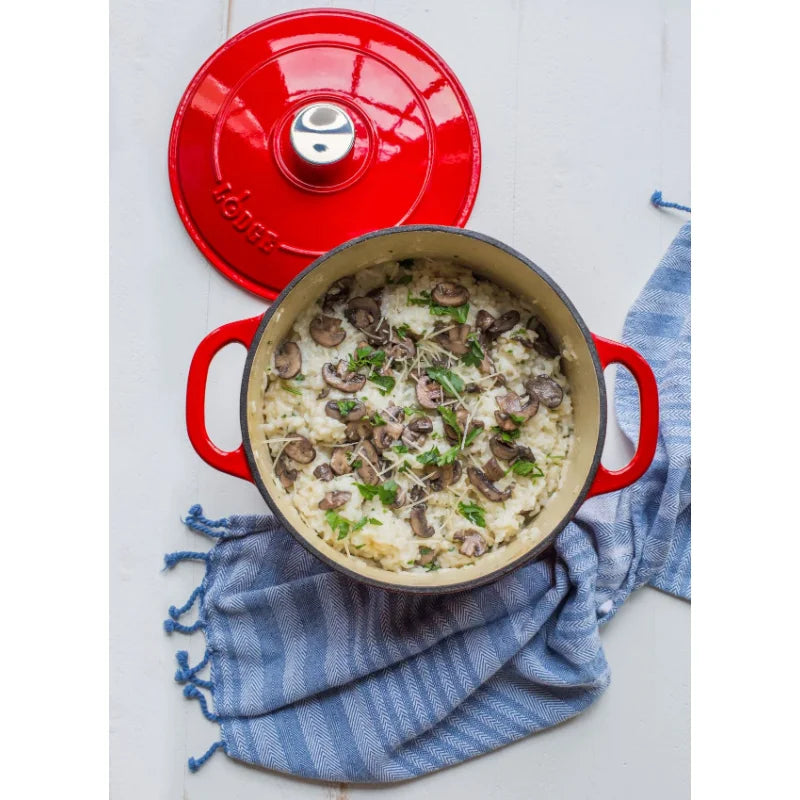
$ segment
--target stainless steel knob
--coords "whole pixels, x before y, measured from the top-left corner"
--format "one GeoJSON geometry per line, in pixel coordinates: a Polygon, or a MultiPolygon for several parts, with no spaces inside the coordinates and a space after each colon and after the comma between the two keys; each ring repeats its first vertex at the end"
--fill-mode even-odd
{"type": "Polygon", "coordinates": [[[294,118],[290,131],[290,139],[294,150],[300,158],[309,163],[317,165],[332,164],[344,158],[352,149],[354,141],[354,126],[351,118],[343,108],[328,102],[311,104],[301,109],[294,118]]]}

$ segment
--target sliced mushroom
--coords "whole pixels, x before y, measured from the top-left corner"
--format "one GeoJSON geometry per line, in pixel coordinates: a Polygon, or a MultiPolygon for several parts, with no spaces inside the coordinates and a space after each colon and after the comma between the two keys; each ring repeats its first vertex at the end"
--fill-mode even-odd
{"type": "Polygon", "coordinates": [[[487,477],[492,481],[501,480],[505,475],[505,470],[500,465],[495,457],[491,457],[483,464],[483,470],[487,477]]]}
{"type": "Polygon", "coordinates": [[[547,358],[554,358],[559,355],[559,350],[554,344],[546,328],[535,316],[531,316],[526,325],[526,329],[536,332],[536,338],[533,344],[534,349],[541,355],[547,358]]]}
{"type": "Polygon", "coordinates": [[[333,479],[334,473],[330,464],[323,463],[319,465],[314,469],[313,474],[315,477],[324,482],[327,482],[333,479]]]}
{"type": "Polygon", "coordinates": [[[495,320],[489,327],[486,332],[489,337],[493,339],[498,337],[500,334],[512,329],[520,321],[520,315],[518,311],[512,310],[503,314],[495,320]]]}
{"type": "Polygon", "coordinates": [[[502,411],[494,413],[500,427],[504,430],[509,431],[515,429],[520,423],[516,422],[513,418],[521,418],[523,422],[535,414],[538,409],[539,403],[538,398],[534,395],[530,395],[528,401],[523,405],[522,400],[514,391],[509,391],[506,395],[496,398],[496,402],[502,411]]]}
{"type": "Polygon", "coordinates": [[[410,497],[413,503],[418,502],[423,499],[426,495],[425,491],[421,485],[415,484],[410,491],[410,497]]]}
{"type": "Polygon", "coordinates": [[[394,502],[389,506],[393,509],[397,509],[402,508],[405,504],[407,500],[407,496],[405,491],[399,486],[396,492],[396,496],[394,502]]]}
{"type": "Polygon", "coordinates": [[[305,437],[297,435],[296,438],[286,444],[283,453],[294,461],[301,464],[307,464],[314,460],[316,456],[316,452],[310,440],[305,437]]]}
{"type": "Polygon", "coordinates": [[[509,414],[503,412],[495,411],[494,415],[498,425],[503,431],[509,432],[517,429],[517,423],[511,418],[509,414]]]}
{"type": "Polygon", "coordinates": [[[350,491],[333,491],[325,494],[324,498],[319,502],[318,507],[323,510],[330,510],[341,507],[349,501],[352,495],[350,491]]]}
{"type": "Polygon", "coordinates": [[[484,538],[477,530],[471,529],[464,529],[453,534],[453,541],[462,542],[459,552],[468,557],[477,557],[486,553],[488,549],[484,538]]]}
{"type": "Polygon", "coordinates": [[[347,423],[345,427],[345,442],[357,442],[370,437],[372,432],[372,427],[368,421],[362,420],[347,423]]]}
{"type": "Polygon", "coordinates": [[[561,403],[563,399],[563,389],[554,379],[546,375],[540,375],[526,381],[525,386],[531,397],[537,397],[548,408],[552,409],[558,407],[561,403]]]}
{"type": "Polygon", "coordinates": [[[403,427],[400,423],[394,422],[387,422],[386,424],[377,426],[372,429],[372,440],[377,450],[381,451],[386,449],[401,437],[403,431],[403,427]]]}
{"type": "Polygon", "coordinates": [[[344,401],[330,400],[325,405],[325,414],[334,419],[343,422],[351,422],[362,418],[366,412],[366,408],[364,404],[357,401],[351,410],[343,416],[339,408],[339,403],[344,401]]]}
{"type": "Polygon", "coordinates": [[[463,474],[463,469],[460,461],[457,460],[441,467],[435,467],[425,476],[425,480],[430,488],[431,492],[439,492],[458,482],[463,474]]]}
{"type": "Polygon", "coordinates": [[[404,420],[405,414],[404,410],[401,407],[392,405],[385,409],[385,413],[388,418],[393,421],[397,422],[401,422],[404,420]]]}
{"type": "Polygon", "coordinates": [[[382,300],[384,287],[383,286],[379,286],[372,289],[367,292],[367,296],[375,300],[380,304],[382,300]]]}
{"type": "Polygon", "coordinates": [[[329,311],[333,310],[334,306],[348,298],[354,280],[352,276],[346,276],[334,282],[328,289],[323,299],[322,307],[324,311],[329,311]]]}
{"type": "Polygon", "coordinates": [[[367,441],[363,441],[357,447],[355,451],[355,458],[361,461],[361,465],[357,468],[357,472],[360,478],[366,483],[372,485],[377,485],[379,478],[377,467],[378,463],[378,454],[371,442],[367,441]]]}
{"type": "Polygon", "coordinates": [[[468,302],[470,296],[468,290],[463,286],[457,283],[451,282],[441,282],[435,286],[432,292],[432,299],[438,304],[442,306],[451,307],[461,306],[468,302]]]}
{"type": "Polygon", "coordinates": [[[289,468],[285,455],[282,453],[276,461],[274,467],[275,473],[284,489],[288,490],[296,479],[298,474],[298,470],[289,468]]]}
{"type": "Polygon", "coordinates": [[[516,449],[515,460],[523,460],[532,462],[536,461],[535,455],[531,449],[526,446],[522,445],[516,445],[516,449]]]}
{"type": "Polygon", "coordinates": [[[505,461],[511,461],[517,456],[517,446],[512,443],[503,440],[499,433],[490,438],[490,449],[494,456],[505,461]]]}
{"type": "Polygon", "coordinates": [[[388,358],[398,360],[413,358],[416,354],[416,346],[413,340],[409,337],[402,337],[395,331],[390,337],[386,351],[388,358]]]}
{"type": "Polygon", "coordinates": [[[464,391],[468,394],[477,394],[483,391],[479,384],[475,382],[471,382],[466,384],[464,391]]]}
{"type": "Polygon", "coordinates": [[[374,298],[366,297],[354,297],[349,300],[345,311],[345,315],[349,322],[355,327],[363,331],[377,324],[380,318],[380,307],[378,303],[374,298]]]}
{"type": "Polygon", "coordinates": [[[324,381],[334,388],[346,393],[354,393],[362,389],[366,382],[366,377],[360,373],[349,371],[347,362],[343,360],[339,360],[335,368],[330,362],[324,364],[321,371],[324,381]]]}
{"type": "Polygon", "coordinates": [[[510,498],[514,484],[510,484],[505,490],[500,490],[493,484],[482,470],[472,466],[467,469],[469,479],[473,486],[477,489],[488,499],[497,502],[501,502],[510,498]]]}
{"type": "Polygon", "coordinates": [[[318,393],[317,398],[318,399],[324,399],[329,395],[330,391],[330,387],[326,386],[318,393]]]}
{"type": "Polygon", "coordinates": [[[300,372],[302,364],[302,355],[299,347],[295,342],[289,341],[284,341],[276,350],[274,356],[274,362],[276,370],[280,378],[285,379],[289,379],[294,377],[300,372]]]}
{"type": "Polygon", "coordinates": [[[427,506],[425,503],[420,503],[411,510],[409,517],[410,524],[413,531],[416,536],[422,538],[429,538],[434,535],[435,531],[433,527],[426,521],[425,513],[427,506]]]}
{"type": "Polygon", "coordinates": [[[442,347],[455,355],[460,356],[468,352],[469,348],[467,338],[472,328],[467,324],[458,324],[447,329],[433,338],[442,347]]]}
{"type": "Polygon", "coordinates": [[[336,317],[321,314],[314,317],[311,322],[309,328],[310,334],[313,340],[319,345],[330,348],[338,345],[346,338],[346,333],[341,326],[341,320],[336,317]]]}
{"type": "Polygon", "coordinates": [[[475,326],[481,333],[485,333],[495,321],[495,317],[490,313],[482,309],[476,314],[475,326]]]}
{"type": "Polygon", "coordinates": [[[420,548],[420,550],[425,550],[425,552],[420,554],[415,564],[419,566],[426,566],[432,563],[436,557],[437,553],[434,548],[420,548]]]}
{"type": "Polygon", "coordinates": [[[420,446],[425,440],[427,438],[425,434],[419,434],[410,429],[407,425],[403,430],[401,437],[401,441],[410,448],[414,448],[420,446]]]}
{"type": "Polygon", "coordinates": [[[431,419],[426,416],[415,416],[409,423],[407,427],[415,433],[422,434],[428,434],[432,432],[433,426],[431,419]]]}
{"type": "Polygon", "coordinates": [[[419,404],[424,408],[433,409],[442,404],[445,398],[443,388],[435,381],[427,376],[421,376],[416,385],[416,394],[419,404]]]}
{"type": "Polygon", "coordinates": [[[336,475],[343,475],[352,472],[352,468],[349,462],[344,448],[339,447],[334,449],[330,464],[331,468],[336,475]]]}

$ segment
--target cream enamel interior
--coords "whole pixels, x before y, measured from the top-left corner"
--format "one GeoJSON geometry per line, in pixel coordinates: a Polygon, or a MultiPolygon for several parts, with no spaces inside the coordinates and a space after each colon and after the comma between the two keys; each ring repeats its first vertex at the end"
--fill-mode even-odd
{"type": "Polygon", "coordinates": [[[592,354],[572,313],[555,290],[523,261],[488,241],[455,231],[405,229],[368,238],[334,252],[298,281],[275,309],[257,344],[247,379],[246,394],[246,432],[254,461],[262,479],[262,491],[266,491],[283,516],[312,548],[349,571],[398,589],[449,587],[478,580],[520,559],[541,544],[564,519],[578,498],[594,465],[600,431],[601,394],[592,354]],[[571,386],[574,408],[575,442],[563,486],[550,500],[533,522],[531,534],[519,537],[498,551],[488,554],[474,564],[460,569],[417,573],[388,571],[342,553],[329,546],[302,520],[287,494],[273,489],[271,456],[259,424],[266,369],[272,362],[275,347],[286,335],[296,317],[337,279],[383,261],[418,256],[448,257],[528,300],[564,353],[563,370],[571,386]]]}

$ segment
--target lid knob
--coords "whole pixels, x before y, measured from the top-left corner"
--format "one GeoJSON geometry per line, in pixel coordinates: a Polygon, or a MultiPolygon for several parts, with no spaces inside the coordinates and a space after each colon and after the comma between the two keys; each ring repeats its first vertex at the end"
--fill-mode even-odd
{"type": "Polygon", "coordinates": [[[295,153],[306,162],[316,165],[332,164],[341,160],[351,151],[354,142],[355,132],[353,121],[346,111],[341,106],[328,102],[320,102],[303,107],[295,116],[290,129],[290,140],[295,153]]]}

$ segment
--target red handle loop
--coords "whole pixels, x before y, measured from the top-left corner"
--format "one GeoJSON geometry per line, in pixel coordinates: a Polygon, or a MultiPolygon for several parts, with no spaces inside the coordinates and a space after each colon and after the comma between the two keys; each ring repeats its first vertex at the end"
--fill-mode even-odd
{"type": "Polygon", "coordinates": [[[218,351],[230,343],[237,342],[249,347],[261,320],[260,316],[225,324],[209,333],[196,349],[189,369],[186,400],[186,421],[189,438],[198,455],[211,466],[221,471],[252,482],[253,479],[242,444],[235,451],[223,451],[211,442],[205,425],[205,397],[208,372],[211,361],[218,351]]]}
{"type": "Polygon", "coordinates": [[[637,450],[628,465],[619,470],[611,471],[600,465],[587,497],[593,496],[618,490],[630,485],[641,477],[649,467],[655,455],[658,437],[659,413],[658,391],[655,376],[650,366],[638,352],[627,346],[592,334],[603,370],[611,363],[620,363],[630,371],[638,386],[640,401],[640,426],[637,450]]]}

